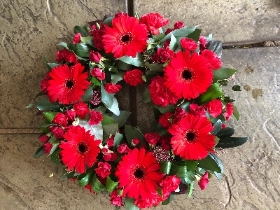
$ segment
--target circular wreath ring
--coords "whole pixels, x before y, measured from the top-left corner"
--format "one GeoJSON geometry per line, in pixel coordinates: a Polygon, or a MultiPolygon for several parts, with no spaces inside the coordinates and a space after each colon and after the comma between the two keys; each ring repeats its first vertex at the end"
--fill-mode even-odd
{"type": "MultiPolygon", "coordinates": [[[[197,181],[202,191],[207,185],[212,173],[219,178],[223,172],[222,163],[214,151],[218,148],[222,148],[238,146],[246,142],[247,137],[232,137],[235,129],[226,127],[225,122],[233,115],[238,119],[238,113],[233,104],[233,100],[224,94],[222,88],[237,70],[222,67],[221,56],[222,45],[220,41],[213,41],[211,35],[206,37],[200,35],[201,30],[196,27],[185,26],[181,21],[176,22],[173,28],[162,29],[170,22],[159,13],[151,13],[138,17],[131,17],[122,11],[114,16],[91,22],[83,27],[77,25],[74,29],[75,34],[72,43],[59,42],[61,49],[56,52],[56,63],[47,63],[49,70],[41,83],[41,92],[35,97],[44,95],[46,97],[33,103],[44,117],[44,121],[40,126],[42,133],[38,139],[44,144],[35,152],[35,158],[47,153],[53,161],[64,167],[63,179],[76,179],[81,186],[95,193],[106,190],[110,195],[112,204],[118,207],[124,205],[128,208],[146,208],[169,203],[172,194],[185,193],[191,195],[194,183],[197,181]],[[154,108],[156,124],[144,135],[139,128],[131,126],[127,121],[131,112],[119,109],[118,101],[115,97],[123,86],[137,86],[143,83],[149,84],[141,100],[154,108]]],[[[234,90],[239,88],[234,86],[234,90]]]]}

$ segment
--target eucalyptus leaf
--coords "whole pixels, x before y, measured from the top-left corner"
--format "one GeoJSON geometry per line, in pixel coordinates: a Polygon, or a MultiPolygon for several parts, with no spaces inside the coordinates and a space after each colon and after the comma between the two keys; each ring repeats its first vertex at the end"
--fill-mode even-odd
{"type": "Polygon", "coordinates": [[[107,108],[112,106],[113,102],[114,96],[113,94],[109,94],[104,88],[102,84],[101,86],[101,100],[107,108]]]}
{"type": "Polygon", "coordinates": [[[106,108],[110,109],[109,110],[117,116],[121,115],[120,114],[120,112],[118,102],[116,98],[114,96],[113,98],[113,102],[111,106],[106,108]]]}
{"type": "Polygon", "coordinates": [[[112,74],[111,75],[111,82],[116,84],[117,83],[122,80],[123,80],[123,77],[124,73],[122,72],[118,72],[120,73],[112,74]]]}
{"type": "Polygon", "coordinates": [[[91,100],[93,95],[93,90],[91,85],[88,89],[88,91],[87,89],[82,97],[82,101],[84,102],[89,101],[91,100]]]}
{"type": "Polygon", "coordinates": [[[111,124],[103,125],[103,139],[107,139],[108,138],[112,135],[115,135],[116,132],[118,132],[118,125],[117,123],[113,123],[111,124]]]}
{"type": "Polygon", "coordinates": [[[67,43],[63,42],[60,42],[58,45],[63,47],[67,49],[69,49],[67,43]]]}
{"type": "Polygon", "coordinates": [[[211,133],[211,134],[216,135],[222,128],[222,121],[218,119],[214,124],[213,126],[214,128],[211,133]]]}
{"type": "Polygon", "coordinates": [[[114,137],[114,147],[117,147],[120,143],[123,138],[123,135],[121,133],[117,132],[116,133],[114,137]]]}
{"type": "Polygon", "coordinates": [[[171,39],[169,45],[170,50],[171,50],[175,51],[176,49],[176,39],[174,35],[172,33],[171,35],[171,39]]]}

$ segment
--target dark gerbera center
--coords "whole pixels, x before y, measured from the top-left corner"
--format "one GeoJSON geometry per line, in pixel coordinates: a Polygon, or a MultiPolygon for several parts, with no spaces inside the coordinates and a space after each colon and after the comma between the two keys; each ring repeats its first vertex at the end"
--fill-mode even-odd
{"type": "Polygon", "coordinates": [[[135,178],[140,179],[142,179],[144,177],[145,173],[143,169],[141,168],[137,168],[134,172],[134,174],[135,178]]]}
{"type": "Polygon", "coordinates": [[[122,36],[121,37],[120,39],[123,44],[127,44],[132,41],[132,37],[131,34],[126,34],[122,36]]]}
{"type": "Polygon", "coordinates": [[[88,151],[88,147],[87,146],[84,142],[80,142],[78,145],[78,151],[82,154],[86,153],[88,151]]]}
{"type": "Polygon", "coordinates": [[[194,142],[196,138],[196,133],[193,131],[189,131],[185,134],[187,135],[185,136],[187,141],[190,142],[194,142]]]}
{"type": "Polygon", "coordinates": [[[70,89],[74,87],[75,82],[72,80],[67,80],[65,84],[66,87],[70,89]]]}
{"type": "Polygon", "coordinates": [[[191,80],[193,77],[192,71],[188,69],[184,69],[182,73],[182,78],[184,78],[186,80],[191,80]]]}

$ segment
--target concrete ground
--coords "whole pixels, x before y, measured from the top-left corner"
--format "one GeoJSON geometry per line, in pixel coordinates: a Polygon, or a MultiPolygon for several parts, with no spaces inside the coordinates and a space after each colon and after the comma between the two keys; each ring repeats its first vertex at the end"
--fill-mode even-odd
{"type": "MultiPolygon", "coordinates": [[[[0,112],[0,210],[28,209],[33,210],[64,209],[77,210],[97,209],[114,209],[110,204],[105,194],[92,195],[73,182],[60,180],[60,169],[47,158],[33,159],[33,153],[40,144],[37,139],[36,129],[42,120],[34,116],[36,111],[24,109],[25,105],[29,104],[39,90],[39,82],[47,70],[44,64],[44,57],[54,61],[57,44],[61,41],[70,40],[73,34],[73,27],[101,17],[106,14],[113,14],[121,10],[125,10],[125,1],[117,0],[63,0],[1,0],[0,5],[0,112]]],[[[238,122],[233,119],[230,123],[238,130],[237,135],[249,136],[251,140],[239,148],[230,149],[219,153],[225,167],[225,176],[219,181],[213,178],[206,190],[201,191],[196,187],[192,198],[188,198],[184,195],[176,196],[171,205],[157,207],[156,210],[187,209],[202,209],[217,210],[221,209],[250,210],[264,210],[268,209],[275,210],[280,208],[280,162],[279,158],[280,146],[280,127],[278,123],[280,119],[280,112],[279,108],[280,100],[280,48],[276,47],[264,48],[254,48],[228,49],[223,51],[223,66],[235,68],[239,70],[231,84],[239,84],[242,88],[242,92],[235,92],[234,98],[238,101],[237,106],[242,117],[238,122]]],[[[279,39],[280,4],[278,0],[216,0],[210,1],[180,0],[176,1],[166,0],[159,1],[135,0],[135,11],[141,14],[156,11],[173,21],[182,20],[188,25],[200,25],[204,34],[213,33],[213,37],[226,43],[263,41],[279,39]]],[[[149,124],[148,111],[140,105],[137,110],[140,114],[138,120],[139,126],[144,128],[149,124]]]]}

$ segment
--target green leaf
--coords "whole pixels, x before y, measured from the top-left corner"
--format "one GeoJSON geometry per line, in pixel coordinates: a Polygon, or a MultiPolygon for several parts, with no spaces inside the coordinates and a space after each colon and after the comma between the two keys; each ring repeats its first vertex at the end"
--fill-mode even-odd
{"type": "Polygon", "coordinates": [[[186,101],[180,105],[181,108],[187,111],[189,109],[190,103],[189,101],[186,101]]]}
{"type": "Polygon", "coordinates": [[[144,103],[146,103],[151,102],[150,93],[148,88],[146,88],[143,94],[141,101],[144,103]]]}
{"type": "Polygon", "coordinates": [[[123,72],[119,72],[121,73],[111,74],[111,82],[116,84],[117,83],[122,80],[123,80],[123,77],[124,73],[123,72]]]}
{"type": "Polygon", "coordinates": [[[85,37],[81,37],[81,42],[87,44],[91,46],[93,46],[92,37],[91,36],[87,36],[85,37]]]}
{"type": "Polygon", "coordinates": [[[48,66],[52,69],[55,67],[60,65],[61,64],[53,63],[47,63],[48,66]]]}
{"type": "Polygon", "coordinates": [[[237,91],[241,91],[241,87],[238,85],[234,85],[232,88],[232,90],[237,91]]]}
{"type": "Polygon", "coordinates": [[[109,116],[110,115],[104,114],[103,115],[102,125],[106,125],[110,124],[115,123],[114,119],[109,116]]]}
{"type": "Polygon", "coordinates": [[[213,124],[214,128],[211,133],[211,134],[216,135],[222,128],[222,121],[221,120],[217,120],[214,124],[214,126],[213,124]]]}
{"type": "Polygon", "coordinates": [[[185,178],[188,174],[187,166],[185,165],[180,165],[172,164],[171,171],[170,169],[170,174],[173,174],[180,178],[185,178]]]}
{"type": "Polygon", "coordinates": [[[215,135],[220,138],[229,137],[233,135],[234,133],[234,128],[227,127],[222,129],[215,135]]]}
{"type": "Polygon", "coordinates": [[[221,68],[219,69],[214,71],[214,76],[213,81],[216,82],[219,80],[224,80],[230,78],[233,74],[237,72],[237,70],[228,68],[221,68]]]}
{"type": "Polygon", "coordinates": [[[170,194],[170,195],[167,199],[162,202],[162,205],[167,205],[174,199],[174,195],[172,194],[170,194]]]}
{"type": "Polygon", "coordinates": [[[172,166],[172,163],[167,161],[164,161],[160,162],[160,171],[165,174],[169,174],[172,166]]]}
{"type": "Polygon", "coordinates": [[[139,53],[135,56],[137,57],[128,56],[124,56],[118,59],[124,62],[125,63],[138,67],[144,67],[143,58],[141,54],[139,53]]]}
{"type": "Polygon", "coordinates": [[[160,113],[163,114],[167,112],[174,112],[175,111],[175,107],[170,105],[163,107],[154,105],[154,107],[158,110],[159,110],[160,113]]]}
{"type": "Polygon", "coordinates": [[[92,179],[93,175],[93,170],[92,168],[90,169],[85,173],[78,176],[78,181],[79,185],[83,187],[90,183],[92,179]]]}
{"type": "Polygon", "coordinates": [[[131,145],[132,139],[137,138],[141,141],[142,144],[145,140],[143,134],[137,129],[136,128],[129,125],[125,125],[125,135],[128,142],[131,147],[132,143],[131,145]]]}
{"type": "Polygon", "coordinates": [[[188,197],[191,197],[194,187],[194,185],[192,182],[190,185],[189,183],[188,192],[188,197]]]}
{"type": "Polygon", "coordinates": [[[50,99],[43,99],[45,100],[38,101],[36,104],[37,109],[41,111],[57,110],[59,110],[60,106],[60,105],[56,103],[52,103],[48,100],[50,99]]]}
{"type": "Polygon", "coordinates": [[[124,62],[120,60],[118,60],[116,64],[116,67],[119,69],[126,71],[132,69],[133,66],[124,62]]]}
{"type": "Polygon", "coordinates": [[[104,125],[102,126],[103,128],[103,138],[104,140],[110,137],[110,135],[114,135],[117,131],[118,133],[118,125],[117,123],[113,123],[111,124],[104,125]]]}
{"type": "Polygon", "coordinates": [[[233,108],[233,116],[237,119],[235,120],[239,120],[240,116],[238,111],[236,107],[234,105],[233,108]]]}
{"type": "Polygon", "coordinates": [[[162,73],[163,71],[163,66],[160,64],[155,64],[145,63],[146,67],[149,69],[146,74],[149,75],[155,75],[153,74],[157,75],[158,73],[162,73]]]}
{"type": "Polygon", "coordinates": [[[57,147],[53,153],[51,154],[51,158],[52,162],[56,163],[57,164],[61,163],[59,156],[59,151],[60,151],[58,147],[57,147]]]}
{"type": "Polygon", "coordinates": [[[139,210],[139,209],[134,203],[135,200],[131,198],[126,197],[124,201],[126,209],[129,210],[139,210]]]}
{"type": "Polygon", "coordinates": [[[92,77],[91,79],[91,83],[96,86],[101,86],[101,82],[95,77],[92,77]]]}
{"type": "Polygon", "coordinates": [[[184,161],[186,166],[187,166],[188,171],[195,171],[197,167],[198,163],[197,161],[185,160],[187,161],[184,161]]]}
{"type": "Polygon", "coordinates": [[[44,147],[45,146],[40,146],[42,147],[39,147],[36,151],[34,155],[34,158],[37,158],[45,154],[44,147]]]}
{"type": "Polygon", "coordinates": [[[81,43],[77,43],[79,44],[75,44],[74,47],[74,51],[77,56],[82,57],[89,57],[89,53],[91,50],[88,46],[87,44],[81,43]]]}
{"type": "Polygon", "coordinates": [[[46,120],[50,123],[52,123],[53,119],[57,113],[58,112],[43,112],[43,114],[46,120]]]}
{"type": "Polygon", "coordinates": [[[201,29],[197,29],[196,27],[195,31],[188,35],[187,37],[192,39],[196,41],[199,41],[199,38],[201,33],[201,29]]]}
{"type": "Polygon", "coordinates": [[[198,101],[199,104],[203,104],[208,102],[221,96],[222,94],[223,96],[223,92],[220,86],[216,83],[215,83],[211,85],[205,93],[199,96],[198,101]]]}
{"type": "Polygon", "coordinates": [[[92,87],[91,85],[88,89],[88,91],[87,89],[82,97],[82,101],[84,102],[89,101],[92,99],[93,93],[92,87]]]}
{"type": "Polygon", "coordinates": [[[120,143],[123,138],[123,135],[121,133],[117,132],[116,133],[114,137],[114,147],[117,147],[120,143]]]}
{"type": "Polygon", "coordinates": [[[102,84],[101,87],[101,100],[107,108],[112,106],[114,97],[114,94],[109,94],[104,88],[102,84]]]}
{"type": "Polygon", "coordinates": [[[98,179],[96,175],[97,174],[94,174],[91,182],[91,187],[93,191],[97,193],[103,190],[104,188],[105,190],[105,187],[98,179]]]}
{"type": "Polygon", "coordinates": [[[164,37],[160,42],[160,44],[164,43],[166,40],[170,39],[172,35],[176,38],[182,37],[186,37],[190,34],[194,32],[197,26],[189,26],[179,29],[177,29],[171,32],[164,37]]]}
{"type": "Polygon", "coordinates": [[[58,45],[63,47],[67,49],[68,49],[68,47],[67,43],[63,42],[60,42],[58,45]]]}
{"type": "Polygon", "coordinates": [[[55,143],[57,144],[53,144],[52,149],[51,148],[49,155],[50,153],[50,155],[54,153],[54,151],[58,148],[59,144],[60,143],[55,143]]]}
{"type": "Polygon", "coordinates": [[[109,175],[106,179],[106,190],[110,193],[117,187],[118,183],[119,182],[114,182],[110,177],[109,175]]]}
{"type": "Polygon", "coordinates": [[[216,156],[210,153],[207,157],[203,159],[198,161],[198,167],[203,168],[203,169],[212,171],[216,172],[221,173],[223,169],[223,166],[219,158],[216,156]]]}
{"type": "Polygon", "coordinates": [[[174,51],[175,51],[176,47],[176,39],[172,33],[171,35],[171,39],[169,44],[169,48],[174,51]]]}
{"type": "Polygon", "coordinates": [[[216,53],[219,58],[222,56],[222,42],[220,41],[214,40],[212,40],[208,42],[207,45],[207,49],[211,50],[216,53]]]}
{"type": "Polygon", "coordinates": [[[105,24],[111,27],[112,27],[112,23],[113,17],[108,17],[102,22],[105,24]]]}
{"type": "Polygon", "coordinates": [[[120,114],[120,112],[117,99],[114,97],[113,98],[113,104],[109,107],[107,107],[111,112],[117,116],[121,115],[120,114]]]}
{"type": "Polygon", "coordinates": [[[74,30],[75,35],[76,33],[80,33],[83,37],[89,36],[89,34],[86,28],[87,27],[76,26],[75,25],[74,30]]]}
{"type": "Polygon", "coordinates": [[[223,137],[225,138],[220,138],[219,143],[215,146],[218,148],[231,148],[239,146],[247,142],[248,141],[248,137],[223,137]]]}
{"type": "Polygon", "coordinates": [[[131,113],[132,112],[121,110],[119,115],[118,116],[113,114],[112,116],[111,116],[113,120],[117,123],[118,123],[119,128],[123,127],[124,125],[127,121],[131,113]]]}

